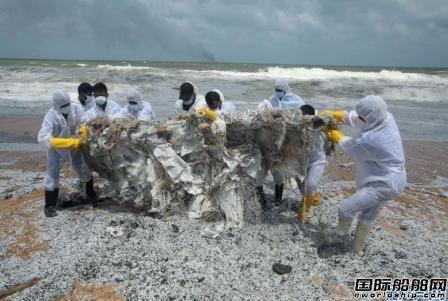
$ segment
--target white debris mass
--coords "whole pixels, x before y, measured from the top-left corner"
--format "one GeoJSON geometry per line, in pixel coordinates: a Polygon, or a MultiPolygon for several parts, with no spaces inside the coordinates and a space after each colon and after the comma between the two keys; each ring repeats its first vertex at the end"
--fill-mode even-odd
{"type": "Polygon", "coordinates": [[[110,122],[106,119],[99,118],[89,123],[90,135],[87,146],[84,150],[88,166],[108,181],[115,191],[114,198],[151,212],[164,215],[174,212],[182,212],[193,218],[199,218],[210,221],[222,219],[226,220],[226,228],[241,228],[245,221],[249,221],[260,210],[255,196],[253,181],[260,166],[266,165],[272,170],[278,170],[290,177],[305,177],[308,155],[314,146],[314,141],[328,126],[335,126],[335,120],[328,115],[310,116],[303,116],[300,109],[237,113],[211,122],[196,114],[180,115],[174,120],[159,122],[145,122],[126,119],[115,119],[110,122]]]}

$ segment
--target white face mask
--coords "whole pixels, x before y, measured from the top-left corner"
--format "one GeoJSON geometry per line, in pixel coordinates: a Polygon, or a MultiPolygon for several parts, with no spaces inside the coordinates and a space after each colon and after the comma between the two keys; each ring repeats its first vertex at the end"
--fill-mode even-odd
{"type": "Polygon", "coordinates": [[[95,98],[96,103],[98,106],[102,106],[102,105],[106,104],[107,100],[107,98],[103,96],[99,96],[95,98]]]}
{"type": "Polygon", "coordinates": [[[93,96],[87,96],[84,102],[86,106],[91,104],[94,98],[93,96]]]}
{"type": "Polygon", "coordinates": [[[194,100],[193,98],[187,101],[183,101],[182,99],[183,104],[185,105],[189,105],[193,104],[194,100]]]}
{"type": "Polygon", "coordinates": [[[281,92],[276,92],[277,97],[281,100],[285,95],[285,92],[283,91],[279,91],[281,92]]]}
{"type": "Polygon", "coordinates": [[[143,107],[139,104],[128,104],[128,108],[129,112],[133,114],[137,114],[142,108],[143,107]]]}
{"type": "Polygon", "coordinates": [[[66,115],[68,115],[70,113],[71,109],[70,105],[67,106],[63,107],[60,108],[60,110],[61,114],[66,115]]]}

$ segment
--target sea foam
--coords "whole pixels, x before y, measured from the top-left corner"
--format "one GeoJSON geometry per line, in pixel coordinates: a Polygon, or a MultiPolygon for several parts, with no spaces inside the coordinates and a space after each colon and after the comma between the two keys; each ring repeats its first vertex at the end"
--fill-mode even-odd
{"type": "Polygon", "coordinates": [[[185,69],[180,71],[187,73],[196,74],[202,77],[205,76],[213,78],[218,77],[225,79],[266,79],[285,78],[291,81],[329,80],[337,79],[358,80],[373,80],[396,81],[427,82],[436,82],[448,84],[448,78],[440,76],[419,73],[405,72],[394,70],[382,70],[378,72],[354,71],[349,71],[318,68],[309,68],[301,67],[295,68],[275,67],[261,68],[256,72],[252,72],[211,70],[191,70],[185,69]]]}

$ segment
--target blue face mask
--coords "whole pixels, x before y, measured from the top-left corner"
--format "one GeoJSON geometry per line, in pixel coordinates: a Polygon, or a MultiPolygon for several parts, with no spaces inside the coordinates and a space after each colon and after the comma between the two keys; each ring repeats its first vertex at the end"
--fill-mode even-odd
{"type": "Polygon", "coordinates": [[[61,114],[66,115],[68,115],[70,113],[71,109],[70,105],[60,108],[60,110],[61,114]]]}
{"type": "Polygon", "coordinates": [[[95,101],[98,106],[102,106],[106,104],[107,102],[107,98],[103,96],[99,96],[95,98],[95,101]]]}
{"type": "Polygon", "coordinates": [[[279,91],[281,92],[276,92],[277,97],[281,100],[285,95],[285,92],[283,91],[279,91]]]}
{"type": "Polygon", "coordinates": [[[84,101],[85,105],[87,106],[91,104],[94,98],[93,96],[87,96],[85,100],[84,101]]]}
{"type": "Polygon", "coordinates": [[[130,113],[135,114],[139,112],[142,108],[141,105],[137,104],[128,104],[128,109],[130,113]]]}

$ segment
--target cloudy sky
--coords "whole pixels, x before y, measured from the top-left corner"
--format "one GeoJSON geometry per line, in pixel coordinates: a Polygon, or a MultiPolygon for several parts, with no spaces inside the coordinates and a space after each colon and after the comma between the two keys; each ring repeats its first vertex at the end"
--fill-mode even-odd
{"type": "Polygon", "coordinates": [[[0,0],[0,57],[125,60],[200,61],[340,65],[425,66],[448,67],[448,0],[440,0],[235,0],[55,0],[0,0]]]}

